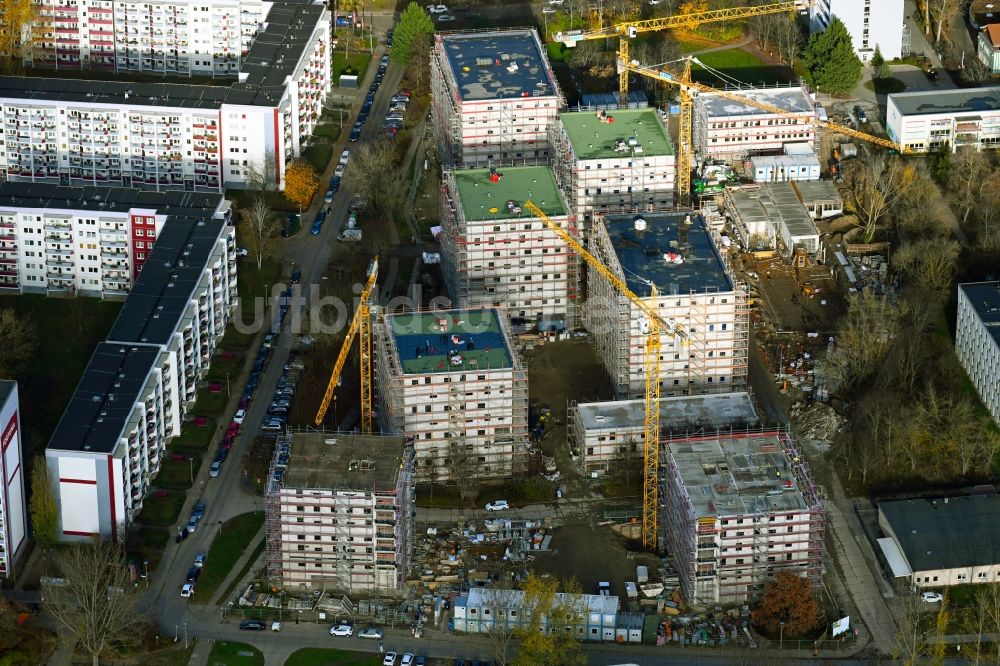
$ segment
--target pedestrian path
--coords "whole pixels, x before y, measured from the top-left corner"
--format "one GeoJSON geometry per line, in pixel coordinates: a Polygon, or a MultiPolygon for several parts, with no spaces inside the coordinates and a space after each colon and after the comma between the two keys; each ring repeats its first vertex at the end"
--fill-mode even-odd
{"type": "MultiPolygon", "coordinates": [[[[213,596],[208,603],[208,606],[215,606],[225,603],[226,599],[220,599],[236,578],[241,573],[247,562],[253,555],[258,545],[264,540],[266,532],[266,525],[262,525],[260,529],[248,543],[241,557],[236,561],[224,580],[220,583],[213,596]]],[[[247,576],[253,576],[253,570],[248,572],[247,576]]]]}

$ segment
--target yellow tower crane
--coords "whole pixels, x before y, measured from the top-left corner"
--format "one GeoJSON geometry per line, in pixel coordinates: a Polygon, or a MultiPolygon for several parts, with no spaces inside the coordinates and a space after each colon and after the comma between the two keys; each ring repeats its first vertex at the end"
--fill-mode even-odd
{"type": "MultiPolygon", "coordinates": [[[[564,44],[568,47],[574,47],[582,41],[619,37],[618,60],[625,63],[630,62],[628,40],[636,37],[641,33],[673,29],[691,29],[706,23],[739,20],[764,15],[807,10],[812,4],[812,0],[787,0],[748,7],[737,7],[618,23],[608,27],[591,30],[559,32],[555,34],[555,40],[564,44]]],[[[620,104],[626,105],[628,100],[629,83],[627,70],[619,69],[619,80],[620,104]]]]}
{"type": "MultiPolygon", "coordinates": [[[[558,224],[552,220],[531,201],[527,201],[522,205],[558,236],[581,258],[641,311],[646,319],[646,340],[644,366],[645,378],[645,395],[642,538],[643,548],[656,549],[659,501],[658,485],[659,473],[659,433],[660,363],[661,335],[665,332],[672,332],[679,337],[686,338],[688,334],[678,325],[672,326],[663,320],[647,301],[633,292],[624,280],[616,275],[578,241],[558,224]]],[[[656,287],[650,281],[651,300],[657,296],[656,287]]]]}
{"type": "Polygon", "coordinates": [[[348,355],[355,337],[359,337],[361,412],[361,429],[363,433],[371,433],[372,425],[371,351],[371,314],[369,302],[378,274],[378,258],[376,257],[368,268],[366,283],[360,295],[359,303],[347,332],[334,367],[325,393],[317,411],[314,421],[317,426],[322,424],[339,382],[348,355]]]}
{"type": "Polygon", "coordinates": [[[891,140],[862,132],[849,127],[812,117],[807,120],[793,112],[770,103],[753,99],[744,95],[739,91],[720,90],[691,80],[691,63],[701,64],[696,57],[688,56],[685,60],[684,69],[679,73],[660,67],[643,66],[634,61],[618,60],[619,71],[633,72],[664,83],[676,85],[680,88],[681,112],[678,143],[677,190],[681,205],[688,205],[690,198],[691,186],[690,179],[693,157],[693,93],[710,93],[755,108],[805,124],[811,124],[890,149],[904,152],[904,148],[891,140]]]}

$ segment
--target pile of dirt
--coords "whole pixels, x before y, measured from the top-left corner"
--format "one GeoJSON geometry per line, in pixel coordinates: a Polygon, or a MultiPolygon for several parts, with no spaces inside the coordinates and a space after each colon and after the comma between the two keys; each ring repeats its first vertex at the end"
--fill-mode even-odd
{"type": "Polygon", "coordinates": [[[844,421],[831,407],[822,403],[814,402],[810,404],[797,403],[791,407],[791,418],[793,429],[797,437],[803,440],[824,441],[832,441],[844,421]]]}

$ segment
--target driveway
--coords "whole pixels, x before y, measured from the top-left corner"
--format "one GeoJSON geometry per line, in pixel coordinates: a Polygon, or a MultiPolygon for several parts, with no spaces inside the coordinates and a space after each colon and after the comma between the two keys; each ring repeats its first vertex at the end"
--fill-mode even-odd
{"type": "Polygon", "coordinates": [[[940,73],[940,78],[936,81],[931,81],[927,76],[920,68],[910,65],[890,65],[893,77],[901,81],[906,87],[905,92],[913,92],[954,89],[956,86],[949,76],[944,73],[940,73]]]}

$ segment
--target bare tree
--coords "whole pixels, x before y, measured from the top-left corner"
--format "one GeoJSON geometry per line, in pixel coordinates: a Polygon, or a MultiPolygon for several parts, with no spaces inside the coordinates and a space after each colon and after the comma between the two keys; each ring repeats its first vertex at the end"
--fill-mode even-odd
{"type": "Polygon", "coordinates": [[[384,138],[362,145],[353,151],[351,163],[352,167],[345,176],[346,184],[350,185],[363,199],[375,213],[384,215],[392,211],[403,196],[403,189],[400,185],[400,174],[396,164],[396,153],[394,144],[384,138]]]}
{"type": "Polygon", "coordinates": [[[21,315],[11,308],[0,309],[0,339],[3,343],[0,347],[0,377],[15,377],[25,369],[37,347],[36,329],[32,320],[29,315],[21,315]]]}
{"type": "Polygon", "coordinates": [[[423,89],[429,69],[430,55],[433,44],[433,38],[431,34],[424,32],[418,32],[414,36],[411,48],[411,63],[417,88],[423,89]]]}
{"type": "Polygon", "coordinates": [[[464,438],[449,440],[448,462],[450,469],[451,478],[458,488],[462,500],[473,498],[478,494],[479,486],[477,481],[475,455],[472,449],[472,445],[465,442],[464,438]]]}
{"type": "Polygon", "coordinates": [[[892,256],[896,268],[904,273],[911,280],[932,295],[939,296],[950,290],[958,267],[958,260],[961,248],[956,240],[942,238],[927,238],[909,242],[900,247],[892,256]]]}
{"type": "Polygon", "coordinates": [[[790,66],[794,65],[795,60],[798,55],[803,42],[803,36],[793,16],[782,14],[774,15],[775,23],[774,42],[779,54],[780,58],[790,66]]]}
{"type": "Polygon", "coordinates": [[[935,35],[934,39],[935,45],[940,44],[945,26],[949,25],[956,16],[961,12],[963,4],[962,0],[924,0],[927,7],[925,13],[929,18],[928,25],[933,21],[935,35]]]}
{"type": "Polygon", "coordinates": [[[251,190],[262,191],[274,189],[276,183],[275,176],[275,154],[273,150],[269,149],[265,149],[263,156],[258,159],[248,160],[247,164],[243,166],[244,178],[247,185],[247,189],[251,190]]]}
{"type": "Polygon", "coordinates": [[[991,197],[995,197],[1000,189],[1000,171],[994,166],[988,153],[977,151],[973,148],[967,147],[958,152],[953,160],[949,178],[950,201],[962,212],[961,222],[964,227],[973,210],[978,209],[983,201],[991,197]]]}
{"type": "Polygon", "coordinates": [[[896,337],[900,327],[900,312],[884,298],[867,292],[851,297],[848,306],[848,311],[838,328],[836,349],[826,357],[827,370],[842,388],[851,388],[872,376],[882,362],[896,337]]]}
{"type": "Polygon", "coordinates": [[[59,584],[47,584],[42,587],[46,609],[76,640],[79,648],[85,652],[96,666],[102,657],[115,656],[121,649],[137,645],[140,638],[136,630],[143,623],[143,617],[136,609],[137,592],[128,568],[122,547],[113,543],[103,543],[95,541],[74,546],[61,551],[55,560],[62,579],[59,584]]]}
{"type": "Polygon", "coordinates": [[[851,161],[849,167],[845,169],[845,179],[847,192],[846,203],[859,219],[865,242],[870,242],[875,235],[879,221],[890,211],[909,188],[908,175],[912,180],[912,169],[906,169],[898,157],[870,151],[863,156],[851,161]]]}
{"type": "Polygon", "coordinates": [[[897,624],[898,630],[893,651],[893,657],[901,661],[904,666],[914,666],[922,661],[925,654],[923,639],[924,632],[921,626],[922,612],[920,597],[916,594],[910,594],[901,598],[901,614],[897,624]]]}
{"type": "MultiPolygon", "coordinates": [[[[975,598],[977,607],[982,610],[986,618],[986,633],[996,634],[1000,633],[1000,584],[976,585],[975,598]]],[[[1000,642],[994,641],[993,646],[995,651],[994,662],[1000,664],[1000,642]]]]}
{"type": "Polygon", "coordinates": [[[512,617],[510,611],[518,611],[522,594],[515,589],[491,588],[483,594],[489,599],[481,611],[484,615],[481,620],[484,624],[484,632],[488,639],[490,653],[493,660],[499,666],[507,666],[510,661],[517,623],[517,616],[512,617]]]}
{"type": "Polygon", "coordinates": [[[242,210],[241,238],[254,258],[259,271],[265,258],[277,256],[280,252],[280,225],[276,216],[271,210],[263,198],[257,197],[249,208],[242,210]]]}

